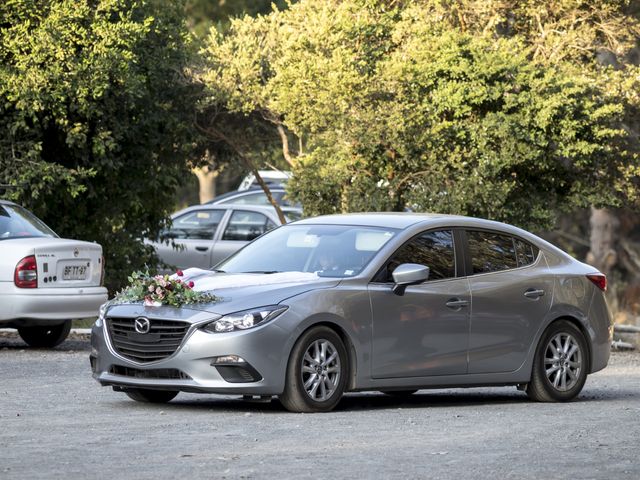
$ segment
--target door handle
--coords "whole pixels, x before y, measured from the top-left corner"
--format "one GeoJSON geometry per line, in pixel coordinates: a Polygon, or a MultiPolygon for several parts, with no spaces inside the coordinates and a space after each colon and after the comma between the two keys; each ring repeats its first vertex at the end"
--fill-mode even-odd
{"type": "Polygon", "coordinates": [[[197,246],[196,245],[195,250],[202,252],[204,252],[208,251],[209,247],[201,246],[197,246]]]}
{"type": "Polygon", "coordinates": [[[469,301],[458,299],[460,298],[453,298],[448,301],[447,301],[445,305],[449,308],[454,309],[461,309],[459,308],[464,307],[468,306],[469,301]]]}
{"type": "Polygon", "coordinates": [[[546,291],[539,289],[529,289],[524,292],[524,296],[528,298],[536,299],[544,295],[546,291]]]}

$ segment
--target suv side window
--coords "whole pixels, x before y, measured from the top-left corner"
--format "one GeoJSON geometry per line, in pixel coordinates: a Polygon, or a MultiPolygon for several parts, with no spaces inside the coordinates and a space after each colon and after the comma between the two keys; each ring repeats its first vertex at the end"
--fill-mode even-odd
{"type": "Polygon", "coordinates": [[[413,263],[420,264],[430,267],[429,280],[438,280],[456,277],[455,266],[455,258],[453,234],[452,230],[442,230],[440,231],[429,231],[414,238],[397,250],[377,277],[378,281],[393,282],[392,274],[396,267],[404,263],[413,263]]]}
{"type": "Polygon", "coordinates": [[[516,268],[518,265],[513,238],[508,235],[490,232],[467,230],[467,236],[468,244],[472,265],[472,274],[487,273],[516,268]]]}
{"type": "Polygon", "coordinates": [[[233,212],[223,235],[222,240],[251,241],[277,225],[261,213],[251,211],[237,210],[233,212]]]}
{"type": "Polygon", "coordinates": [[[177,239],[186,239],[213,240],[217,227],[225,212],[224,210],[198,210],[189,212],[173,220],[171,228],[163,233],[162,237],[177,239]]]}

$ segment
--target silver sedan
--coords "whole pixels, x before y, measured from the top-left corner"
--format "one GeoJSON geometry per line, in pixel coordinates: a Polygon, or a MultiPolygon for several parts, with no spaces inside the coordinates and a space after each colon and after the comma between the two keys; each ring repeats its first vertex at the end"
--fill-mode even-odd
{"type": "Polygon", "coordinates": [[[489,385],[515,385],[537,401],[568,401],[580,394],[588,374],[604,368],[608,362],[612,328],[605,299],[606,279],[598,270],[577,260],[533,234],[506,224],[466,217],[419,214],[354,214],[308,218],[270,231],[219,265],[216,272],[196,270],[185,273],[200,291],[212,291],[220,298],[219,302],[181,307],[146,307],[141,304],[112,304],[93,327],[91,362],[95,380],[140,401],[167,402],[181,391],[208,393],[277,396],[288,410],[301,412],[333,410],[345,391],[379,390],[393,395],[408,395],[419,389],[489,385]]]}

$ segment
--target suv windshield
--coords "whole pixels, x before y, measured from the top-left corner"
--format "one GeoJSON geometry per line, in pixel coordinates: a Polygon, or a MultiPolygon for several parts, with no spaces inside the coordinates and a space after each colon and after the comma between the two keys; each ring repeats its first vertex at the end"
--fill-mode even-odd
{"type": "Polygon", "coordinates": [[[8,204],[0,204],[0,240],[30,237],[58,237],[55,233],[36,217],[27,210],[20,206],[8,204]]]}
{"type": "Polygon", "coordinates": [[[393,237],[397,230],[393,229],[339,225],[287,225],[274,230],[262,236],[220,264],[216,268],[229,273],[256,272],[254,273],[297,272],[316,272],[319,276],[334,277],[347,277],[357,275],[383,246],[393,237]]]}

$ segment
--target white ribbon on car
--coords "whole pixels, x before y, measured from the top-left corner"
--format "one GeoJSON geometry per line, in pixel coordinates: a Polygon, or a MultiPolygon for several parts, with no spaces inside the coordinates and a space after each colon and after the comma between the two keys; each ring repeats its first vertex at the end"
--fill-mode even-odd
{"type": "Polygon", "coordinates": [[[245,287],[289,283],[306,283],[321,279],[316,273],[306,272],[283,272],[268,274],[229,274],[194,268],[184,269],[182,278],[175,274],[171,275],[172,280],[180,279],[184,282],[194,281],[193,290],[201,292],[227,288],[245,287]]]}

